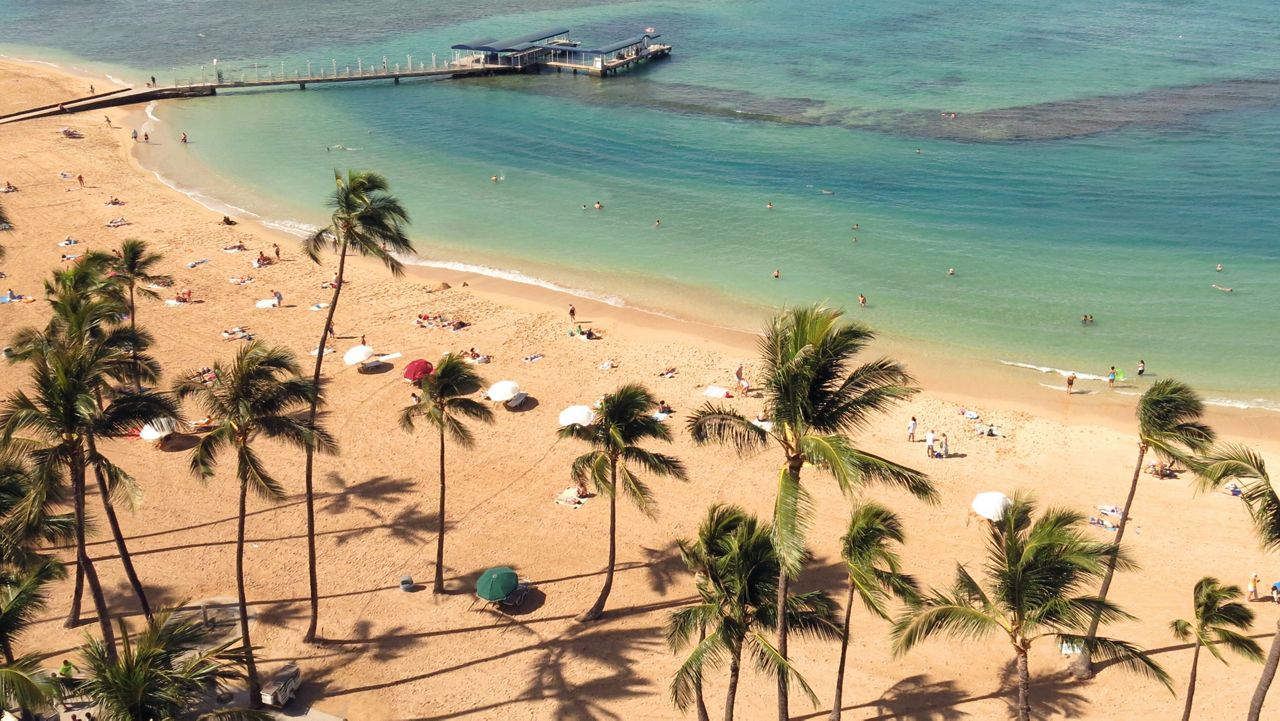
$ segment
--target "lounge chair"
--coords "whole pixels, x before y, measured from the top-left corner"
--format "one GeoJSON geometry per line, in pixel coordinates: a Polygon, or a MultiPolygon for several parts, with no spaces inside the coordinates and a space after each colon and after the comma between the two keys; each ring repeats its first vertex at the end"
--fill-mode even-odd
{"type": "Polygon", "coordinates": [[[517,409],[522,405],[523,405],[528,398],[528,394],[522,391],[506,402],[505,403],[506,407],[510,409],[517,409]]]}

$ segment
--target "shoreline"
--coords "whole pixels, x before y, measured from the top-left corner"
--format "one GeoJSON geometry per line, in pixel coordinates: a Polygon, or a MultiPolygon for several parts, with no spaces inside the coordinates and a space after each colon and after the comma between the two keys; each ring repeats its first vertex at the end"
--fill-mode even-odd
{"type": "MultiPolygon", "coordinates": [[[[1076,370],[1082,383],[1070,401],[1075,406],[1064,406],[1058,394],[1041,381],[1046,378],[1065,395],[1064,375],[1071,371],[1030,362],[979,355],[980,349],[936,343],[922,339],[881,333],[871,318],[867,322],[877,333],[876,346],[908,366],[924,392],[949,398],[963,406],[991,405],[1008,410],[1038,414],[1061,421],[1087,424],[1102,423],[1118,431],[1131,430],[1131,407],[1142,390],[1131,383],[1113,392],[1106,391],[1102,377],[1076,370]]],[[[622,298],[583,288],[568,287],[551,280],[469,262],[461,258],[440,260],[419,257],[405,261],[407,274],[424,284],[464,282],[494,298],[547,310],[560,309],[569,302],[600,308],[596,315],[657,331],[679,329],[682,338],[702,340],[716,337],[724,349],[753,356],[755,332],[746,327],[715,322],[633,304],[622,298]],[[616,319],[605,308],[615,311],[616,319]]],[[[136,150],[123,143],[122,149],[132,168],[158,186],[179,195],[202,212],[218,215],[230,211],[251,217],[249,222],[274,242],[296,243],[301,236],[280,226],[295,226],[301,231],[306,224],[297,220],[270,218],[208,194],[198,188],[185,188],[144,162],[136,150]]],[[[1217,424],[1250,441],[1267,443],[1280,436],[1280,400],[1235,397],[1221,398],[1202,392],[1210,417],[1217,424]]],[[[108,74],[67,67],[51,61],[3,57],[0,61],[58,72],[87,82],[104,77],[117,85],[124,82],[108,74]]],[[[165,122],[151,111],[157,103],[121,107],[134,126],[165,122]]],[[[767,316],[767,312],[753,319],[757,327],[767,316]]],[[[234,179],[219,175],[223,181],[234,183],[234,179]]],[[[849,317],[858,317],[846,307],[849,317]]]]}
{"type": "MultiPolygon", "coordinates": [[[[262,455],[290,495],[281,503],[252,498],[245,566],[263,672],[292,659],[304,667],[304,702],[359,721],[441,716],[481,718],[508,704],[501,714],[559,719],[586,705],[617,718],[679,718],[664,697],[679,661],[661,641],[670,610],[689,603],[694,589],[673,540],[694,535],[709,503],[733,503],[766,518],[775,494],[778,460],[773,452],[746,456],[694,445],[683,428],[684,414],[706,401],[706,385],[732,386],[734,367],[744,359],[754,375],[754,333],[675,319],[465,271],[413,268],[400,280],[372,262],[352,259],[336,322],[337,353],[326,365],[326,422],[342,447],[342,455],[317,461],[317,548],[322,595],[321,648],[301,642],[307,611],[301,460],[297,451],[266,443],[262,455]],[[687,462],[690,482],[651,479],[661,512],[655,521],[626,504],[618,506],[618,572],[606,622],[585,626],[572,621],[600,590],[609,505],[597,498],[572,509],[555,502],[583,445],[556,439],[557,413],[631,381],[643,382],[676,408],[672,446],[653,446],[687,462]],[[412,389],[401,380],[402,363],[463,347],[494,355],[492,363],[476,367],[489,382],[515,378],[535,401],[516,412],[497,407],[494,425],[476,428],[475,448],[449,447],[447,595],[402,593],[399,578],[430,579],[437,518],[436,441],[430,432],[402,433],[395,422],[412,389]],[[470,608],[476,575],[494,565],[510,565],[538,588],[538,605],[499,623],[470,608]],[[391,373],[363,374],[341,362],[341,352],[365,335],[380,351],[403,353],[391,373]],[[410,320],[425,309],[472,323],[463,331],[415,328],[410,320]],[[605,332],[602,342],[566,337],[570,301],[580,321],[605,332]],[[674,378],[657,377],[666,365],[680,369],[674,378]]],[[[156,180],[133,156],[126,129],[107,130],[100,118],[71,116],[0,129],[0,153],[23,192],[3,200],[20,227],[7,239],[9,285],[29,295],[59,262],[58,241],[69,233],[96,251],[135,236],[166,256],[159,268],[196,294],[191,304],[139,306],[139,324],[153,333],[166,377],[225,358],[243,346],[218,340],[220,329],[242,324],[264,341],[292,349],[307,366],[323,317],[307,307],[327,300],[333,256],[316,266],[300,256],[295,239],[252,222],[222,227],[220,216],[156,180]],[[252,252],[282,245],[281,263],[250,271],[252,252]],[[287,297],[281,309],[257,309],[254,302],[278,289],[287,297]],[[67,141],[55,131],[62,124],[83,130],[84,140],[67,141]],[[86,188],[58,176],[58,170],[85,173],[86,188]],[[104,230],[105,220],[123,214],[131,226],[104,230]],[[245,273],[256,277],[248,287],[226,282],[245,273]],[[220,252],[240,239],[251,253],[220,252]],[[115,194],[127,205],[103,207],[115,194]]],[[[857,433],[859,448],[925,470],[939,487],[939,505],[919,504],[897,490],[873,487],[859,494],[893,506],[907,529],[903,566],[934,587],[949,585],[955,563],[980,563],[982,541],[967,512],[978,491],[1033,489],[1043,504],[1085,512],[1121,501],[1133,469],[1133,397],[1099,393],[1068,398],[1025,382],[1027,371],[960,364],[943,351],[880,340],[862,358],[885,354],[904,360],[925,390],[857,433]],[[952,438],[950,459],[930,460],[902,433],[913,416],[952,438]],[[1002,436],[978,439],[958,407],[976,409],[1002,436]]],[[[1117,576],[1111,598],[1143,620],[1116,625],[1119,637],[1161,652],[1160,660],[1179,681],[1189,669],[1191,650],[1169,646],[1167,619],[1185,616],[1192,582],[1207,573],[1235,582],[1274,561],[1254,543],[1241,501],[1220,493],[1196,496],[1186,476],[1176,481],[1145,478],[1129,545],[1142,570],[1117,576]]],[[[102,451],[136,474],[146,495],[121,520],[140,577],[157,605],[229,595],[237,492],[225,468],[206,485],[190,478],[188,454],[122,438],[102,451]]],[[[900,716],[946,713],[992,719],[1007,713],[1003,645],[937,641],[899,658],[888,647],[887,624],[858,612],[845,698],[867,712],[884,698],[900,716]]],[[[826,477],[805,471],[814,506],[809,539],[816,558],[802,584],[843,598],[848,586],[836,541],[848,526],[849,501],[826,477]]],[[[1182,700],[1108,670],[1092,683],[1070,686],[1072,718],[1167,717],[1181,709],[1182,700]]],[[[60,628],[72,585],[68,579],[54,586],[33,643],[49,665],[75,647],[83,631],[60,628]]],[[[1278,457],[1272,414],[1213,408],[1207,419],[1226,440],[1251,440],[1268,459],[1278,457]]],[[[1204,663],[1197,700],[1205,708],[1235,708],[1253,687],[1253,672],[1204,663]]],[[[836,675],[832,644],[797,637],[790,652],[825,704],[836,675]]],[[[133,613],[111,540],[98,534],[90,546],[118,609],[133,613]]],[[[749,669],[739,702],[741,718],[764,717],[773,709],[772,683],[749,669]]],[[[0,307],[6,330],[45,322],[48,309],[35,303],[0,307]]],[[[1049,643],[1039,645],[1030,662],[1033,675],[1049,683],[1065,664],[1049,643]]],[[[1256,632],[1275,623],[1275,606],[1259,604],[1256,632]]],[[[757,397],[726,401],[749,417],[760,409],[757,397]]],[[[22,372],[0,376],[3,393],[26,382],[22,372]]],[[[720,694],[724,674],[715,674],[707,693],[720,694]]]]}

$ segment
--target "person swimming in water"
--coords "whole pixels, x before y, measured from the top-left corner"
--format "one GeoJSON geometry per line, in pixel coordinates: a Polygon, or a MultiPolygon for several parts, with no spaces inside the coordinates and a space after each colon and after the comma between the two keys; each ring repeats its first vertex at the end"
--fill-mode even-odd
{"type": "Polygon", "coordinates": [[[766,203],[766,208],[769,209],[773,209],[774,205],[771,201],[766,203]]]}
{"type": "Polygon", "coordinates": [[[1223,292],[1229,293],[1233,292],[1233,288],[1220,286],[1216,284],[1212,284],[1213,288],[1223,292]]]}
{"type": "Polygon", "coordinates": [[[603,205],[600,201],[596,201],[594,204],[594,208],[597,210],[603,209],[603,205]]]}
{"type": "Polygon", "coordinates": [[[780,278],[780,269],[776,269],[773,273],[773,278],[778,279],[780,278]]]}
{"type": "Polygon", "coordinates": [[[1219,262],[1216,266],[1216,271],[1218,272],[1222,272],[1223,270],[1223,265],[1219,262]]]}

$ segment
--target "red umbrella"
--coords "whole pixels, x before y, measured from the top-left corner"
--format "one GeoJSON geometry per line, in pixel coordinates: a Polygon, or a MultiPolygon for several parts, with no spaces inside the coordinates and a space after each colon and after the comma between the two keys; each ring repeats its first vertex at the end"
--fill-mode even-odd
{"type": "Polygon", "coordinates": [[[416,359],[407,364],[404,373],[404,377],[408,382],[417,383],[433,372],[433,367],[431,363],[424,359],[416,359]]]}

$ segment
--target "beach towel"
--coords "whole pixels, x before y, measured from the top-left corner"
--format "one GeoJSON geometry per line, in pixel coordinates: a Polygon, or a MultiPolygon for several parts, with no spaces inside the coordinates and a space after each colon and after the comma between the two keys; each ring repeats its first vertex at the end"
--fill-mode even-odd
{"type": "MultiPolygon", "coordinates": [[[[324,352],[326,356],[335,352],[335,348],[325,348],[324,352]]],[[[319,355],[318,349],[314,349],[310,351],[310,355],[315,356],[319,355]]]]}
{"type": "Polygon", "coordinates": [[[663,422],[669,418],[671,414],[658,412],[653,414],[653,418],[659,422],[663,422]]]}
{"type": "Polygon", "coordinates": [[[165,305],[171,307],[181,306],[186,304],[182,302],[175,299],[165,299],[165,305]]]}
{"type": "Polygon", "coordinates": [[[274,298],[269,298],[256,301],[255,307],[261,309],[266,309],[278,307],[278,301],[274,298]]]}
{"type": "Polygon", "coordinates": [[[556,504],[576,509],[580,508],[585,504],[585,499],[580,498],[577,493],[577,488],[571,486],[560,493],[555,500],[556,504]]]}
{"type": "Polygon", "coordinates": [[[535,353],[522,358],[523,362],[531,363],[536,362],[544,358],[544,355],[539,353],[535,353]]]}
{"type": "Polygon", "coordinates": [[[329,307],[329,303],[316,303],[308,309],[312,311],[317,311],[325,309],[329,307]]]}
{"type": "Polygon", "coordinates": [[[188,263],[187,266],[188,269],[194,269],[209,262],[209,259],[201,259],[188,263]]]}
{"type": "Polygon", "coordinates": [[[770,421],[752,420],[751,424],[767,432],[771,432],[774,424],[770,421]]]}
{"type": "Polygon", "coordinates": [[[703,392],[704,396],[715,398],[729,398],[733,397],[728,389],[715,385],[709,385],[703,392]]]}

